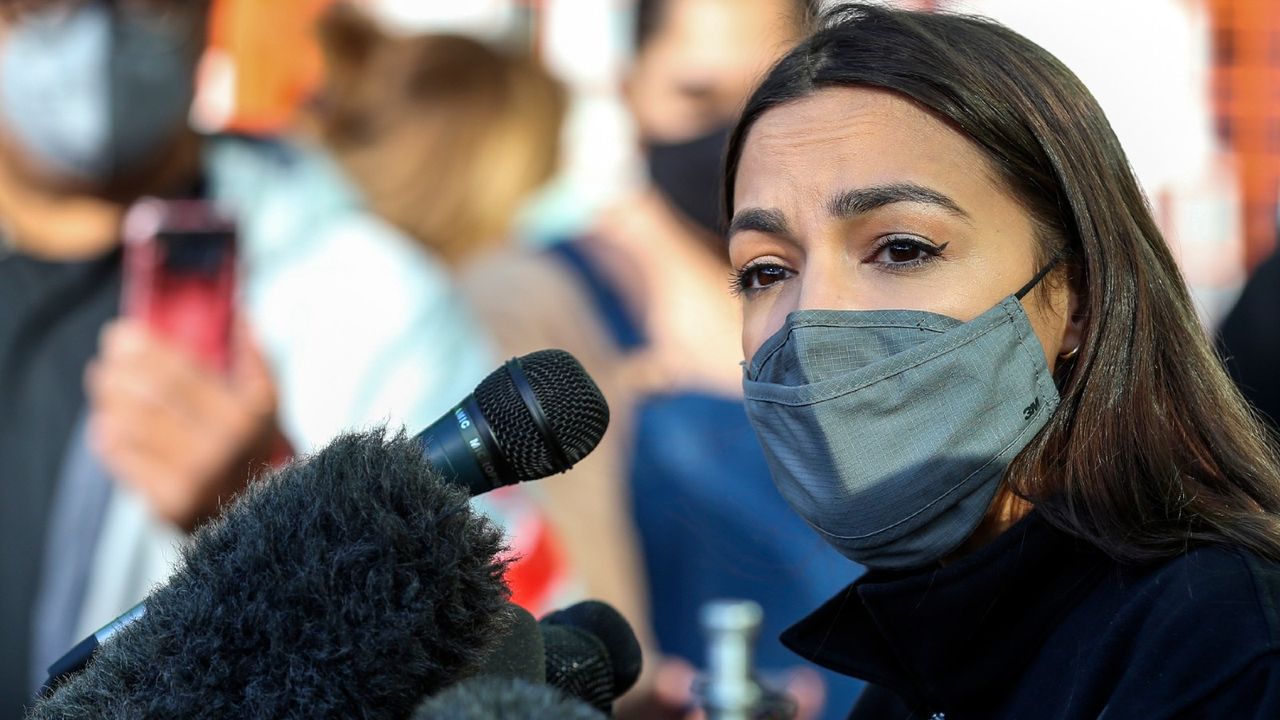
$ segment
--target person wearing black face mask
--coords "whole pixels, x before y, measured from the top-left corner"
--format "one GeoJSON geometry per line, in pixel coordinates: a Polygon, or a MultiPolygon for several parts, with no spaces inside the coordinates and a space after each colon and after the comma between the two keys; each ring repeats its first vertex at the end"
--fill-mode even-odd
{"type": "MultiPolygon", "coordinates": [[[[42,540],[48,533],[59,469],[86,402],[79,375],[96,350],[99,330],[117,314],[121,290],[121,260],[117,228],[128,199],[143,194],[185,194],[199,173],[198,141],[184,126],[198,54],[203,2],[131,14],[95,3],[37,4],[0,22],[0,246],[0,471],[0,637],[0,717],[17,717],[38,673],[33,626],[50,599],[40,597],[42,540]]],[[[76,494],[100,512],[108,487],[105,483],[94,492],[76,494]]],[[[86,564],[84,556],[65,559],[67,567],[86,564]]],[[[251,422],[249,435],[270,430],[251,422]]]]}
{"type": "Polygon", "coordinates": [[[688,140],[672,142],[647,142],[645,148],[646,159],[652,183],[683,220],[689,223],[696,234],[702,239],[713,238],[718,242],[724,230],[721,221],[722,210],[718,192],[719,174],[731,127],[724,125],[688,140]]]}
{"type": "MultiPolygon", "coordinates": [[[[464,288],[508,354],[549,345],[566,348],[578,356],[609,398],[617,420],[596,452],[571,473],[584,477],[544,482],[547,512],[573,561],[593,585],[587,590],[619,607],[637,628],[651,627],[657,637],[647,641],[672,659],[657,666],[657,703],[672,707],[687,703],[693,665],[703,664],[697,609],[703,601],[722,596],[750,597],[763,604],[766,618],[759,658],[762,669],[783,672],[798,664],[775,638],[787,621],[858,574],[860,568],[814,541],[804,524],[790,517],[764,469],[764,458],[741,406],[740,311],[727,290],[718,178],[729,129],[758,76],[803,34],[811,6],[803,0],[647,0],[637,3],[637,53],[622,87],[648,170],[648,183],[601,213],[586,236],[554,245],[548,252],[493,259],[470,268],[464,288]],[[724,513],[723,493],[731,486],[735,513],[724,513]]],[[[819,707],[823,681],[835,707],[848,704],[859,684],[807,675],[792,686],[807,711],[819,707]]],[[[637,686],[654,688],[655,677],[645,677],[637,686]]]]}

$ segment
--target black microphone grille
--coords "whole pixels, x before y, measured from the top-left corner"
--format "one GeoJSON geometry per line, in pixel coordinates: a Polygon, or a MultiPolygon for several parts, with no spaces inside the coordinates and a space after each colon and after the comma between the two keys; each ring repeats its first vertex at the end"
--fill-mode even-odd
{"type": "MultiPolygon", "coordinates": [[[[615,609],[606,603],[594,600],[586,600],[567,608],[550,613],[540,621],[543,626],[556,626],[572,628],[584,632],[598,641],[605,652],[611,677],[610,685],[613,699],[620,696],[634,685],[642,671],[642,651],[635,633],[625,618],[615,609]]],[[[552,650],[549,645],[546,651],[549,683],[553,656],[552,650]]]]}
{"type": "Polygon", "coordinates": [[[545,653],[545,683],[606,712],[610,712],[613,702],[619,693],[615,692],[609,655],[599,638],[594,637],[587,632],[573,627],[544,623],[543,634],[545,653]]]}
{"type": "Polygon", "coordinates": [[[609,416],[608,405],[596,384],[572,355],[562,350],[548,349],[522,356],[516,362],[545,419],[545,429],[549,429],[549,438],[522,395],[509,364],[494,371],[475,389],[474,397],[517,481],[534,480],[567,470],[596,447],[608,426],[609,416]]]}

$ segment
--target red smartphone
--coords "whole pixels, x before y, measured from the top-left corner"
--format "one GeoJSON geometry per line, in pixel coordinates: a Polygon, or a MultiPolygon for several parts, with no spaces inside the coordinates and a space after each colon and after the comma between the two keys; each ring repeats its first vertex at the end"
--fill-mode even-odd
{"type": "Polygon", "coordinates": [[[125,252],[123,294],[123,306],[126,315],[143,321],[160,334],[180,345],[209,367],[225,373],[229,365],[236,279],[236,229],[234,223],[208,202],[200,200],[167,200],[144,198],[133,205],[126,214],[123,226],[125,252]]]}

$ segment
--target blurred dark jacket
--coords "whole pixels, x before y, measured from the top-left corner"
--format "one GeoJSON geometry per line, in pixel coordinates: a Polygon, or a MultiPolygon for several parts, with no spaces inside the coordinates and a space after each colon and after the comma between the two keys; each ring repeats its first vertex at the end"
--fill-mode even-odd
{"type": "Polygon", "coordinates": [[[1280,428],[1280,252],[1276,252],[1257,269],[1246,285],[1237,303],[1220,327],[1219,347],[1231,375],[1246,398],[1267,417],[1273,428],[1280,428]]]}
{"type": "Polygon", "coordinates": [[[1237,547],[1193,546],[1180,556],[1144,564],[1121,565],[1085,542],[1059,531],[1034,512],[989,545],[944,567],[901,572],[871,571],[783,635],[784,644],[816,663],[870,683],[850,716],[851,720],[1073,720],[1163,718],[1258,720],[1280,718],[1280,565],[1237,547]]]}

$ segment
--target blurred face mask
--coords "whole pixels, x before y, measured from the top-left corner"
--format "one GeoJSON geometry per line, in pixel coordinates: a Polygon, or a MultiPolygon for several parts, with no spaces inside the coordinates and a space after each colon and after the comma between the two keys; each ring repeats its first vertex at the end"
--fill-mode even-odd
{"type": "Polygon", "coordinates": [[[732,126],[726,125],[696,138],[678,143],[647,143],[646,152],[651,177],[656,187],[680,213],[700,228],[713,235],[720,236],[720,187],[723,156],[732,126]]]}
{"type": "Polygon", "coordinates": [[[850,559],[872,568],[903,569],[924,566],[944,558],[972,534],[986,514],[1008,465],[1047,422],[1060,401],[1041,346],[1020,301],[1056,263],[1055,259],[1019,291],[968,323],[929,312],[902,310],[853,311],[808,309],[790,314],[782,328],[761,346],[746,368],[744,386],[747,412],[763,447],[775,482],[786,501],[830,544],[850,559]]]}
{"type": "Polygon", "coordinates": [[[156,150],[174,138],[185,122],[193,94],[194,71],[198,53],[191,23],[150,16],[141,11],[123,12],[104,2],[92,2],[72,7],[56,7],[24,16],[8,32],[0,46],[0,117],[9,134],[32,160],[61,175],[83,181],[101,182],[129,172],[153,158],[156,150]]]}

